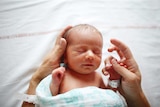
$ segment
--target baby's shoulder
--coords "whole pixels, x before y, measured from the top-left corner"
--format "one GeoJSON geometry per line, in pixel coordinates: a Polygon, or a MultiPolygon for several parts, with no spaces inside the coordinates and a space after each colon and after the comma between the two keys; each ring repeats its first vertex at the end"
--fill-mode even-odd
{"type": "Polygon", "coordinates": [[[98,81],[99,87],[105,89],[106,87],[106,86],[103,80],[102,75],[101,73],[97,72],[95,72],[97,81],[98,81]]]}

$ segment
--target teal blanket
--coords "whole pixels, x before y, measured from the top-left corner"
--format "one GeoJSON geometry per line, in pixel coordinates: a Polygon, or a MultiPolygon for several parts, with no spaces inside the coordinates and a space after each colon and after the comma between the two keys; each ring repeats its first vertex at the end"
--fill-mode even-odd
{"type": "Polygon", "coordinates": [[[38,86],[36,90],[37,99],[38,101],[38,105],[36,106],[45,107],[126,107],[126,105],[125,101],[121,95],[111,90],[106,89],[102,89],[92,86],[81,88],[74,89],[70,91],[63,94],[60,94],[56,96],[52,96],[50,91],[49,86],[51,80],[51,76],[49,76],[47,77],[41,81],[41,82],[38,86]]]}

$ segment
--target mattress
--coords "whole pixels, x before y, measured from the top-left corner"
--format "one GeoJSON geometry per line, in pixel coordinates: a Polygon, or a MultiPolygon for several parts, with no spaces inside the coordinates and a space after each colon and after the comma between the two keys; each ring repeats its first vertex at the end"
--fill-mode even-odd
{"type": "MultiPolygon", "coordinates": [[[[22,103],[22,101],[16,99],[16,93],[25,93],[28,87],[30,79],[32,75],[40,65],[45,55],[50,51],[54,44],[55,39],[60,30],[64,28],[68,25],[74,25],[84,23],[90,24],[96,27],[100,30],[102,34],[104,39],[103,56],[103,60],[110,54],[116,57],[116,53],[108,53],[107,49],[110,44],[110,38],[116,38],[122,41],[129,46],[140,68],[142,76],[142,87],[147,98],[152,107],[156,107],[160,106],[160,85],[158,81],[160,81],[160,46],[160,1],[158,0],[90,0],[81,0],[79,1],[73,0],[16,0],[1,0],[0,3],[0,69],[0,105],[3,107],[19,107],[22,103]]],[[[101,65],[97,70],[100,73],[103,66],[103,61],[101,65]]]]}

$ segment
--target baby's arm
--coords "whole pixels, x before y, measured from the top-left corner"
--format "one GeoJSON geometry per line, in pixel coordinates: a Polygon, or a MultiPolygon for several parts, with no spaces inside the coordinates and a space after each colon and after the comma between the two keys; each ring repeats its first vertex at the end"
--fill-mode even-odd
{"type": "Polygon", "coordinates": [[[59,92],[59,87],[64,75],[65,69],[64,67],[60,67],[58,68],[54,70],[53,69],[51,76],[52,74],[52,80],[50,84],[50,89],[53,96],[57,95],[59,92]]]}
{"type": "Polygon", "coordinates": [[[108,85],[106,87],[109,89],[113,89],[111,90],[116,91],[119,86],[121,77],[117,72],[115,72],[111,64],[110,65],[106,65],[106,66],[103,71],[103,74],[106,75],[104,76],[109,75],[108,81],[108,85]]]}
{"type": "MultiPolygon", "coordinates": [[[[115,60],[115,58],[111,56],[109,57],[105,60],[105,66],[102,71],[105,76],[109,75],[108,85],[106,87],[115,91],[116,91],[118,87],[120,84],[121,77],[114,69],[111,62],[114,58],[115,60]]],[[[121,61],[117,61],[118,64],[126,68],[126,66],[123,62],[123,60],[119,60],[121,61]]]]}

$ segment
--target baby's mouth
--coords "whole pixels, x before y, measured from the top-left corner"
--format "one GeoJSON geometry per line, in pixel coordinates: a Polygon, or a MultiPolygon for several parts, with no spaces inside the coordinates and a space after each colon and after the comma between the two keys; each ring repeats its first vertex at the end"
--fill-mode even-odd
{"type": "Polygon", "coordinates": [[[95,65],[91,64],[83,64],[83,66],[86,66],[91,67],[95,65]]]}

